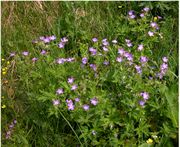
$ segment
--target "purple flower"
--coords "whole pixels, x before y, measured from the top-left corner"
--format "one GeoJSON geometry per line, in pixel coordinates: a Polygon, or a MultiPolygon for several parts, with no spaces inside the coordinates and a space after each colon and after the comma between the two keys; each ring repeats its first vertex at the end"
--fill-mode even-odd
{"type": "Polygon", "coordinates": [[[72,85],[71,90],[74,90],[72,91],[76,90],[78,86],[75,84],[76,85],[72,85]]]}
{"type": "Polygon", "coordinates": [[[148,31],[148,35],[150,36],[154,36],[154,32],[148,31]]]}
{"type": "Polygon", "coordinates": [[[127,39],[125,39],[126,44],[127,43],[131,43],[131,40],[127,39]]]}
{"type": "Polygon", "coordinates": [[[36,57],[32,58],[33,63],[34,62],[38,60],[38,58],[34,58],[36,57]]]}
{"type": "Polygon", "coordinates": [[[15,56],[15,52],[11,52],[13,53],[10,53],[10,57],[11,57],[15,56]]]}
{"type": "Polygon", "coordinates": [[[61,42],[64,43],[68,42],[68,39],[66,37],[62,37],[64,38],[61,38],[61,42]]]}
{"type": "Polygon", "coordinates": [[[141,17],[143,18],[145,16],[144,13],[141,13],[140,16],[141,17]]]}
{"type": "Polygon", "coordinates": [[[78,102],[81,100],[79,98],[75,98],[75,101],[78,102]]]}
{"type": "Polygon", "coordinates": [[[112,43],[117,44],[117,40],[112,40],[112,43]]]}
{"type": "Polygon", "coordinates": [[[123,48],[119,48],[118,51],[119,54],[122,55],[123,55],[125,51],[124,50],[123,48]]]}
{"type": "Polygon", "coordinates": [[[128,48],[129,47],[132,47],[133,46],[132,43],[127,43],[128,48]]]}
{"type": "Polygon", "coordinates": [[[109,43],[106,38],[102,40],[102,44],[105,46],[108,46],[109,44],[109,43]]]}
{"type": "Polygon", "coordinates": [[[57,61],[58,64],[62,64],[66,61],[65,60],[64,58],[61,58],[57,59],[57,61]]]}
{"type": "Polygon", "coordinates": [[[47,37],[43,39],[44,43],[49,43],[50,41],[49,37],[47,37]]]}
{"type": "Polygon", "coordinates": [[[164,63],[161,65],[161,70],[165,70],[168,69],[168,64],[164,63]]]}
{"type": "Polygon", "coordinates": [[[6,135],[7,133],[7,135],[11,135],[11,131],[7,131],[6,135]]]}
{"type": "Polygon", "coordinates": [[[103,49],[106,53],[108,50],[108,48],[104,46],[103,49]]]}
{"type": "Polygon", "coordinates": [[[146,92],[141,92],[140,94],[143,98],[145,101],[149,99],[149,94],[146,92]]]}
{"type": "Polygon", "coordinates": [[[160,16],[156,16],[159,18],[157,19],[162,19],[162,17],[160,16]]]}
{"type": "Polygon", "coordinates": [[[141,44],[139,45],[138,46],[138,51],[139,51],[143,50],[144,46],[141,44]]]}
{"type": "Polygon", "coordinates": [[[156,77],[159,77],[161,80],[163,78],[164,74],[165,73],[160,72],[162,73],[157,73],[156,77]]]}
{"type": "Polygon", "coordinates": [[[93,43],[94,42],[97,42],[99,40],[96,38],[92,38],[93,43]]]}
{"type": "MultiPolygon", "coordinates": [[[[159,27],[157,25],[156,30],[159,30],[159,27]]],[[[160,36],[161,38],[163,37],[161,36],[160,36]]]]}
{"type": "Polygon", "coordinates": [[[71,62],[75,60],[75,58],[69,58],[65,59],[67,62],[71,62]]]}
{"type": "Polygon", "coordinates": [[[85,104],[84,106],[83,104],[83,108],[85,111],[89,110],[89,105],[85,104]]]}
{"type": "Polygon", "coordinates": [[[122,62],[123,58],[122,60],[122,57],[117,57],[116,60],[118,62],[122,62]]]}
{"type": "Polygon", "coordinates": [[[127,52],[125,52],[124,55],[125,58],[126,56],[127,60],[132,61],[133,59],[133,57],[131,53],[127,52]]]}
{"type": "Polygon", "coordinates": [[[134,13],[133,9],[132,11],[131,9],[128,13],[129,16],[133,15],[134,13]]]}
{"type": "Polygon", "coordinates": [[[129,53],[129,56],[127,58],[128,61],[133,61],[133,57],[132,54],[129,53]]]}
{"type": "Polygon", "coordinates": [[[73,77],[69,77],[71,78],[68,78],[68,83],[71,84],[74,82],[74,78],[73,77]]]}
{"type": "Polygon", "coordinates": [[[53,105],[56,106],[60,104],[60,101],[58,100],[53,100],[53,105]]]}
{"type": "Polygon", "coordinates": [[[45,55],[46,53],[45,49],[44,51],[43,49],[40,54],[45,55]]]}
{"type": "Polygon", "coordinates": [[[168,62],[168,58],[166,57],[164,57],[162,58],[163,62],[167,63],[168,62]]]}
{"type": "Polygon", "coordinates": [[[66,100],[68,106],[68,110],[74,110],[74,105],[72,100],[66,100]]]}
{"type": "Polygon", "coordinates": [[[55,40],[56,38],[57,37],[53,35],[48,38],[51,40],[55,40]]]}
{"type": "Polygon", "coordinates": [[[146,105],[145,104],[145,102],[141,100],[140,99],[139,104],[142,106],[146,105]]]}
{"type": "Polygon", "coordinates": [[[17,120],[15,118],[13,122],[15,125],[17,122],[17,120]]]}
{"type": "Polygon", "coordinates": [[[97,105],[98,103],[98,101],[96,97],[90,100],[92,105],[97,105]]]}
{"type": "Polygon", "coordinates": [[[27,51],[25,51],[21,53],[25,56],[28,56],[29,52],[27,51]]]}
{"type": "Polygon", "coordinates": [[[95,72],[97,69],[97,68],[95,64],[90,64],[90,66],[95,72]]]}
{"type": "Polygon", "coordinates": [[[101,41],[104,42],[108,41],[107,40],[107,38],[105,38],[101,41]]]}
{"type": "Polygon", "coordinates": [[[147,12],[151,9],[147,7],[146,7],[142,9],[146,12],[147,12]]]}
{"type": "Polygon", "coordinates": [[[156,28],[157,27],[157,23],[155,22],[151,22],[150,25],[151,27],[156,28]]]}
{"type": "Polygon", "coordinates": [[[129,16],[131,19],[133,19],[137,16],[134,15],[129,16]]]}
{"type": "Polygon", "coordinates": [[[55,61],[59,64],[63,64],[65,62],[71,62],[75,60],[75,58],[66,58],[68,59],[63,58],[59,58],[55,61]]]}
{"type": "Polygon", "coordinates": [[[129,39],[125,39],[126,42],[128,47],[131,47],[132,45],[131,41],[129,39]]]}
{"type": "Polygon", "coordinates": [[[92,47],[90,47],[89,50],[94,57],[95,54],[96,56],[97,50],[92,47]]]}
{"type": "Polygon", "coordinates": [[[141,64],[142,63],[146,63],[148,60],[148,58],[144,56],[141,56],[140,59],[141,64]]]}
{"type": "Polygon", "coordinates": [[[104,61],[103,64],[105,65],[109,65],[109,61],[104,61]]]}
{"type": "Polygon", "coordinates": [[[64,90],[62,88],[58,88],[60,89],[57,89],[56,94],[60,95],[64,93],[64,90]]]}
{"type": "Polygon", "coordinates": [[[43,41],[45,38],[44,36],[40,36],[39,39],[43,41]]]}
{"type": "Polygon", "coordinates": [[[85,64],[87,64],[88,60],[87,57],[83,57],[82,59],[82,63],[85,64]]]}
{"type": "Polygon", "coordinates": [[[64,48],[65,44],[62,42],[61,41],[58,45],[59,48],[64,48]]]}
{"type": "Polygon", "coordinates": [[[149,79],[152,80],[154,78],[150,76],[149,75],[149,79]]]}
{"type": "Polygon", "coordinates": [[[11,135],[11,131],[7,131],[6,134],[6,139],[9,139],[11,135]]]}
{"type": "Polygon", "coordinates": [[[13,123],[9,125],[10,130],[11,129],[14,128],[14,124],[13,123]]]}
{"type": "Polygon", "coordinates": [[[72,104],[68,104],[68,110],[74,110],[74,105],[72,104]]]}
{"type": "Polygon", "coordinates": [[[137,73],[141,74],[142,72],[141,66],[135,65],[135,70],[136,68],[137,73]]]}

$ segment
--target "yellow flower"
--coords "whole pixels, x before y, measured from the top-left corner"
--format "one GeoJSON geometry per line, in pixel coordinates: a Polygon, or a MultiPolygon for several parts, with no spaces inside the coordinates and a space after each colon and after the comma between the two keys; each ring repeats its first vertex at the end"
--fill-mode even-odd
{"type": "Polygon", "coordinates": [[[5,107],[6,109],[6,105],[2,105],[3,110],[5,107]]]}
{"type": "Polygon", "coordinates": [[[4,98],[4,96],[1,96],[1,98],[4,98]]]}
{"type": "Polygon", "coordinates": [[[152,144],[153,142],[154,141],[150,138],[146,141],[148,144],[152,144]]]}
{"type": "Polygon", "coordinates": [[[11,62],[7,61],[7,65],[11,64],[9,63],[11,62]]]}
{"type": "Polygon", "coordinates": [[[5,71],[1,73],[4,75],[7,73],[5,71]]]}
{"type": "Polygon", "coordinates": [[[0,60],[4,61],[6,59],[3,58],[0,60]]]}
{"type": "Polygon", "coordinates": [[[2,71],[5,71],[6,69],[7,68],[2,68],[2,71]]]}
{"type": "Polygon", "coordinates": [[[157,17],[154,17],[154,21],[158,20],[157,19],[157,17]]]}

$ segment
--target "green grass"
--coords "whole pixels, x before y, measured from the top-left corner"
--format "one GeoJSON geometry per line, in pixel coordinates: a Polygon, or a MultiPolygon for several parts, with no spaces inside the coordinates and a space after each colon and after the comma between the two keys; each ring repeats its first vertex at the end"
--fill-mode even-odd
{"type": "MultiPolygon", "coordinates": [[[[165,42],[164,44],[155,45],[153,50],[154,58],[160,61],[161,57],[168,54],[170,67],[171,71],[178,76],[178,23],[178,2],[91,2],[86,1],[82,2],[14,2],[4,2],[1,3],[2,9],[2,27],[1,25],[2,32],[1,37],[2,53],[2,57],[8,57],[10,52],[14,51],[19,52],[26,50],[32,51],[34,48],[32,41],[40,36],[55,34],[59,38],[64,36],[68,36],[70,42],[68,50],[74,52],[79,51],[80,43],[85,43],[95,36],[100,39],[107,38],[111,40],[116,38],[121,42],[118,29],[128,22],[122,22],[122,15],[126,15],[128,11],[132,9],[136,11],[140,11],[139,5],[153,7],[152,15],[161,15],[167,21],[163,25],[162,29],[164,33],[163,35],[165,42]]],[[[53,118],[49,117],[49,121],[53,125],[57,126],[56,129],[53,127],[49,127],[52,129],[47,130],[46,125],[43,121],[43,118],[46,119],[46,108],[39,103],[38,105],[42,108],[42,112],[33,108],[33,104],[29,105],[30,102],[26,99],[27,95],[23,93],[23,89],[17,89],[20,94],[16,95],[15,99],[10,99],[8,102],[12,103],[12,108],[4,112],[2,110],[2,119],[3,129],[7,128],[7,124],[15,117],[21,118],[18,123],[17,128],[18,135],[15,138],[19,144],[15,144],[16,147],[20,144],[26,146],[57,146],[60,144],[66,144],[66,146],[75,146],[79,143],[74,133],[64,119],[60,115],[56,123],[53,118]],[[33,121],[35,117],[37,121],[33,121]]],[[[178,89],[177,78],[172,78],[172,83],[169,84],[169,93],[171,93],[174,87],[176,93],[178,89]]],[[[16,82],[10,80],[9,85],[7,86],[18,87],[18,84],[24,84],[16,82]]],[[[15,146],[10,142],[3,140],[3,146],[15,146]]],[[[170,95],[166,94],[170,106],[177,106],[168,99],[170,95]]],[[[174,109],[172,109],[169,117],[174,117],[173,113],[174,109]]],[[[74,124],[73,128],[78,128],[77,124],[74,124]]],[[[173,95],[173,99],[176,99],[176,95],[173,95]]],[[[174,126],[177,122],[174,118],[174,126]]]]}

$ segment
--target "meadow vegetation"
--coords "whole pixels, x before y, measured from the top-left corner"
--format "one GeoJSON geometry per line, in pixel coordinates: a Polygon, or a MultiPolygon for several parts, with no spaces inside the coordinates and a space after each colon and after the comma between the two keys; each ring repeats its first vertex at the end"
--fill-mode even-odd
{"type": "Polygon", "coordinates": [[[178,2],[140,2],[142,1],[114,2],[107,1],[101,2],[86,1],[62,2],[44,2],[40,1],[34,2],[4,2],[1,2],[1,49],[1,92],[2,90],[1,102],[2,146],[6,147],[33,146],[41,147],[48,146],[60,147],[87,146],[110,146],[114,147],[125,146],[137,146],[144,147],[149,146],[162,147],[166,146],[171,147],[178,145],[178,46],[179,39],[178,32],[178,2]]]}

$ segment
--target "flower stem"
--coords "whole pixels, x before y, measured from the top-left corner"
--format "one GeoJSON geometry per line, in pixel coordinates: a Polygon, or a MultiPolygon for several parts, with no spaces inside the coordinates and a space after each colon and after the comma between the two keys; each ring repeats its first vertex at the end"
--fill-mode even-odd
{"type": "Polygon", "coordinates": [[[68,124],[76,136],[78,140],[81,145],[82,146],[83,146],[78,136],[73,128],[69,122],[62,113],[63,112],[59,111],[61,115],[68,124]]]}

